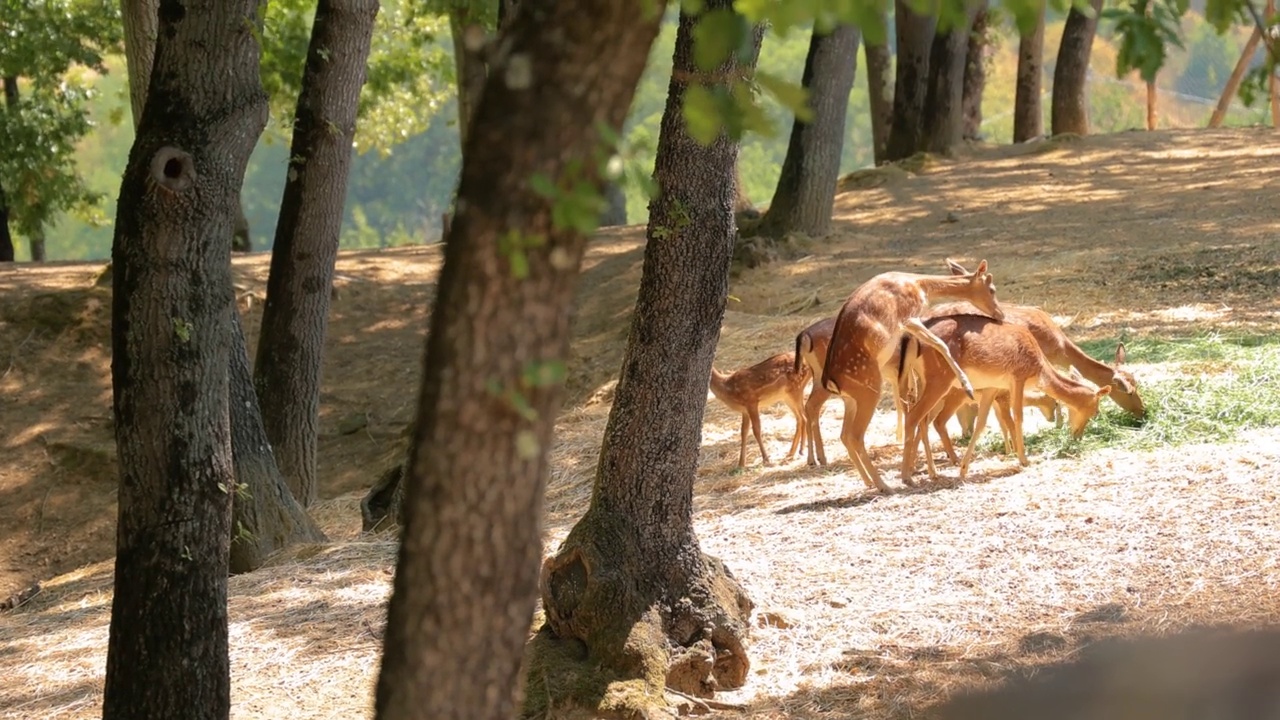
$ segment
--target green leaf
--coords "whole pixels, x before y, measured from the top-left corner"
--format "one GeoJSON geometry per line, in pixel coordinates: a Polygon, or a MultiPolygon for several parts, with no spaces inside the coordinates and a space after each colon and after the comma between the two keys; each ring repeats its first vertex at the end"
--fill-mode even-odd
{"type": "Polygon", "coordinates": [[[695,65],[704,72],[710,72],[721,66],[747,39],[750,29],[746,19],[731,9],[716,9],[702,15],[693,29],[693,54],[695,65]]]}
{"type": "Polygon", "coordinates": [[[682,112],[690,137],[707,146],[716,140],[723,128],[723,120],[719,111],[719,104],[710,90],[700,85],[690,85],[685,92],[682,112]]]}
{"type": "Polygon", "coordinates": [[[760,86],[776,98],[779,103],[796,115],[798,119],[807,122],[812,119],[812,111],[808,102],[808,91],[800,85],[783,79],[764,71],[756,71],[755,78],[760,86]]]}

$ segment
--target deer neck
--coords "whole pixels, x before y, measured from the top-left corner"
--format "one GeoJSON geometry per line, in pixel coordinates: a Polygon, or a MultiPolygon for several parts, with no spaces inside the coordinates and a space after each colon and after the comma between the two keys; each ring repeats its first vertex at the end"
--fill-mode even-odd
{"type": "Polygon", "coordinates": [[[721,396],[726,387],[727,381],[731,375],[722,372],[713,367],[711,370],[710,381],[710,389],[716,396],[721,396]]]}
{"type": "Polygon", "coordinates": [[[936,299],[946,299],[965,300],[969,297],[970,281],[968,277],[958,276],[942,276],[922,275],[917,277],[916,284],[926,294],[926,302],[930,302],[936,299]]]}
{"type": "Polygon", "coordinates": [[[1082,376],[1099,386],[1112,384],[1115,375],[1114,368],[1090,356],[1082,349],[1069,340],[1064,338],[1063,348],[1068,359],[1073,367],[1077,368],[1082,376]]]}
{"type": "Polygon", "coordinates": [[[1074,409],[1082,408],[1086,406],[1095,393],[1091,388],[1065,375],[1046,363],[1041,371],[1040,379],[1041,389],[1049,396],[1074,409]]]}

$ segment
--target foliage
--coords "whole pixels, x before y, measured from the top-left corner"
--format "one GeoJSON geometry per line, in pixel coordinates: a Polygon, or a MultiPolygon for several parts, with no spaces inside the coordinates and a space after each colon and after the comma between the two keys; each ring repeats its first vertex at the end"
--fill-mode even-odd
{"type": "Polygon", "coordinates": [[[76,143],[92,129],[84,108],[93,95],[90,85],[93,75],[106,71],[102,55],[122,47],[122,25],[115,0],[5,0],[0,18],[0,77],[21,79],[17,101],[9,100],[0,115],[0,169],[8,195],[14,231],[28,237],[43,235],[45,227],[64,211],[73,209],[90,221],[101,221],[97,206],[102,196],[90,190],[79,174],[76,162],[76,143]]]}

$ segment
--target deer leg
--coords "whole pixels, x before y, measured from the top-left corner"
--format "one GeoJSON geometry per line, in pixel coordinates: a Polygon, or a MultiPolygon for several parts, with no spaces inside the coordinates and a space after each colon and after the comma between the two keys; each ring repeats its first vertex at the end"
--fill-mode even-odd
{"type": "Polygon", "coordinates": [[[827,464],[820,428],[821,413],[824,403],[832,396],[829,391],[821,387],[819,382],[815,382],[809,395],[804,408],[804,416],[807,427],[806,444],[808,457],[807,464],[811,466],[827,464]]]}
{"type": "Polygon", "coordinates": [[[1024,404],[1025,380],[1015,380],[1012,397],[1013,403],[1013,435],[1014,445],[1020,464],[1025,467],[1030,464],[1025,451],[1024,420],[1024,404]]]}
{"type": "Polygon", "coordinates": [[[762,455],[762,463],[765,467],[771,465],[768,455],[762,440],[761,425],[758,408],[757,406],[748,407],[751,428],[762,455]]]}
{"type": "Polygon", "coordinates": [[[974,429],[976,418],[976,405],[969,403],[965,403],[958,406],[955,411],[955,415],[960,425],[962,433],[962,437],[967,435],[971,437],[974,429]]]}
{"type": "Polygon", "coordinates": [[[926,384],[917,401],[909,409],[904,419],[905,436],[902,453],[901,478],[904,484],[914,487],[915,483],[912,478],[916,465],[916,451],[923,438],[926,455],[930,455],[927,434],[928,421],[934,408],[949,388],[949,384],[938,383],[926,384]]]}
{"type": "Polygon", "coordinates": [[[967,408],[969,404],[968,399],[960,394],[949,392],[940,407],[936,407],[933,419],[933,425],[943,449],[951,463],[957,466],[961,463],[956,451],[947,427],[947,423],[959,408],[967,408]]]}
{"type": "Polygon", "coordinates": [[[960,479],[963,480],[967,476],[968,467],[974,456],[976,447],[982,432],[985,428],[986,421],[994,396],[995,390],[985,390],[980,392],[978,413],[974,433],[970,440],[969,445],[961,462],[960,471],[960,479]]]}
{"type": "Polygon", "coordinates": [[[745,468],[746,448],[750,421],[748,415],[745,411],[742,415],[742,421],[740,431],[740,454],[738,462],[738,468],[745,468]]]}
{"type": "Polygon", "coordinates": [[[1004,443],[1004,455],[1012,454],[1014,450],[1014,444],[1012,439],[1013,423],[1013,419],[1010,414],[1010,396],[1005,393],[997,394],[995,401],[997,421],[1000,427],[1004,443]]]}
{"type": "Polygon", "coordinates": [[[850,457],[858,468],[863,479],[868,488],[874,487],[887,494],[894,492],[884,482],[874,465],[865,444],[865,434],[873,416],[879,395],[878,384],[874,387],[860,384],[855,386],[857,394],[852,398],[854,405],[852,417],[847,413],[842,438],[850,457]]]}
{"type": "Polygon", "coordinates": [[[974,398],[974,390],[967,376],[952,355],[947,344],[925,327],[919,318],[910,318],[902,324],[902,330],[916,338],[919,342],[932,348],[940,353],[955,375],[961,387],[969,398],[974,398]]]}
{"type": "Polygon", "coordinates": [[[792,398],[788,398],[786,403],[796,420],[796,430],[791,445],[790,449],[785,459],[790,460],[795,456],[798,451],[803,450],[807,434],[807,425],[803,411],[803,407],[792,398]]]}

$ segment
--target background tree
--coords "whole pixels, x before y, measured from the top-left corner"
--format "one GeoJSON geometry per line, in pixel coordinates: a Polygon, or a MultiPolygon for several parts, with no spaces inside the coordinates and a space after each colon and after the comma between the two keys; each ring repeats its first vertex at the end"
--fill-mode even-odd
{"type": "Polygon", "coordinates": [[[967,66],[969,41],[974,18],[980,6],[972,0],[968,0],[968,6],[953,14],[940,18],[929,55],[928,83],[920,144],[917,148],[940,154],[948,154],[962,142],[964,126],[963,107],[964,78],[967,66]]]}
{"type": "Polygon", "coordinates": [[[983,115],[982,104],[986,83],[987,57],[989,46],[993,41],[992,29],[989,23],[989,3],[983,0],[975,14],[971,31],[963,81],[962,114],[963,129],[962,136],[964,140],[976,140],[980,138],[983,115]]]}
{"type": "Polygon", "coordinates": [[[808,91],[806,117],[796,116],[793,122],[788,150],[772,200],[759,226],[759,233],[776,238],[796,231],[812,237],[821,237],[829,231],[845,133],[845,118],[855,74],[860,33],[856,27],[842,25],[829,29],[814,27],[801,83],[808,91]]]}
{"type": "MultiPolygon", "coordinates": [[[[872,37],[868,37],[865,42],[866,70],[869,101],[874,163],[880,165],[887,161],[887,146],[894,115],[893,77],[891,73],[893,61],[887,38],[877,42],[872,37]]],[[[882,27],[888,27],[887,16],[882,14],[879,19],[882,27]]]]}
{"type": "Polygon", "coordinates": [[[274,243],[253,382],[261,405],[263,423],[277,463],[294,497],[305,507],[318,498],[316,463],[321,367],[359,100],[379,0],[319,0],[294,122],[289,167],[274,243]]]}
{"type": "Polygon", "coordinates": [[[9,230],[8,219],[9,214],[8,205],[2,182],[0,180],[0,262],[12,262],[15,258],[14,248],[9,230]]]}
{"type": "Polygon", "coordinates": [[[119,14],[110,0],[8,0],[0,17],[0,76],[4,87],[5,105],[0,114],[0,174],[9,192],[9,220],[17,233],[28,240],[32,261],[45,260],[45,231],[59,213],[72,209],[89,217],[97,208],[102,196],[89,190],[76,168],[76,143],[90,131],[84,105],[91,92],[78,75],[68,73],[73,68],[87,68],[104,73],[103,55],[116,49],[122,40],[119,14]]]}
{"type": "Polygon", "coordinates": [[[134,146],[121,184],[113,250],[112,364],[113,406],[120,473],[118,542],[103,707],[103,718],[227,718],[230,704],[226,595],[234,475],[229,418],[230,317],[227,311],[231,299],[230,242],[245,167],[267,117],[267,103],[258,78],[258,46],[253,29],[257,3],[222,1],[168,6],[159,16],[155,64],[134,146]]]}
{"type": "Polygon", "coordinates": [[[1042,4],[1031,28],[1020,28],[1014,114],[1013,142],[1018,143],[1030,140],[1043,134],[1042,108],[1041,103],[1043,66],[1044,20],[1044,7],[1042,4]]]}
{"type": "Polygon", "coordinates": [[[619,380],[604,436],[590,507],[542,571],[542,600],[547,619],[529,650],[525,716],[537,716],[552,703],[600,704],[611,680],[640,684],[631,696],[662,704],[664,686],[705,696],[713,689],[739,687],[746,679],[749,663],[745,648],[746,620],[752,606],[743,589],[718,560],[702,554],[692,522],[692,487],[697,468],[707,384],[727,297],[729,268],[735,233],[730,183],[739,146],[720,122],[702,112],[733,92],[724,79],[750,76],[762,34],[733,12],[731,0],[709,0],[701,20],[682,13],[676,40],[673,69],[654,171],[659,193],[651,206],[641,283],[619,380]],[[722,32],[716,44],[727,53],[700,52],[693,38],[722,32]]]}
{"type": "Polygon", "coordinates": [[[922,148],[925,106],[929,90],[930,56],[938,22],[934,16],[916,13],[906,0],[895,0],[896,72],[893,99],[893,116],[884,159],[890,162],[906,158],[922,148]]]}
{"type": "Polygon", "coordinates": [[[520,658],[534,604],[540,547],[540,516],[551,436],[558,408],[569,335],[569,310],[586,239],[603,207],[601,170],[611,138],[621,127],[661,19],[656,6],[588,0],[525,0],[503,37],[506,48],[489,78],[472,124],[458,194],[458,211],[449,236],[427,343],[420,406],[408,474],[403,537],[389,612],[375,706],[378,718],[505,718],[514,715],[520,658]],[[598,71],[603,57],[609,57],[608,72],[598,71]]]}
{"type": "Polygon", "coordinates": [[[1102,0],[1090,0],[1090,13],[1074,7],[1070,10],[1064,27],[1055,69],[1051,100],[1051,131],[1053,135],[1067,133],[1088,134],[1089,126],[1086,84],[1093,42],[1102,5],[1102,0]]]}

